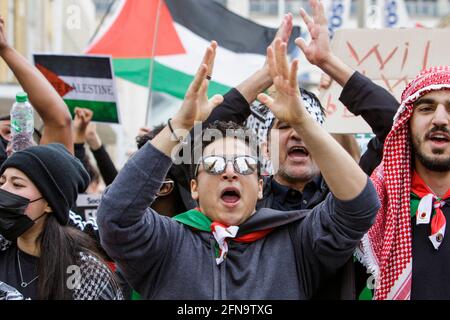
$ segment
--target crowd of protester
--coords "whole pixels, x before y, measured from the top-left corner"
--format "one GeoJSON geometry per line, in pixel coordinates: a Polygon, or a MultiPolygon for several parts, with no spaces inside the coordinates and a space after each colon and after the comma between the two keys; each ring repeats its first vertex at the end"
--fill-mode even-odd
{"type": "Polygon", "coordinates": [[[274,40],[267,50],[266,63],[251,76],[223,96],[207,97],[209,81],[213,75],[217,43],[211,41],[180,109],[168,122],[154,128],[142,128],[136,140],[138,149],[121,170],[117,170],[97,133],[91,109],[76,108],[73,120],[63,100],[39,71],[8,44],[4,21],[0,18],[0,56],[14,74],[43,122],[43,130],[36,130],[35,146],[11,153],[10,117],[0,117],[0,300],[40,299],[96,300],[149,299],[153,300],[282,299],[300,300],[321,299],[450,299],[450,248],[446,219],[450,212],[450,66],[437,66],[424,70],[406,86],[399,103],[390,93],[344,63],[330,50],[329,32],[323,6],[319,1],[312,0],[312,17],[302,10],[301,15],[311,36],[310,44],[298,38],[295,42],[308,61],[342,86],[340,100],[353,114],[362,116],[375,135],[361,156],[347,137],[333,138],[323,127],[325,112],[318,98],[297,83],[298,60],[288,63],[286,48],[292,31],[293,15],[286,14],[274,40]],[[247,127],[252,105],[257,99],[264,110],[267,132],[262,142],[247,127]],[[97,194],[102,198],[93,218],[77,207],[77,197],[82,193],[97,194]],[[95,159],[95,165],[86,152],[86,144],[95,159]],[[270,171],[263,165],[269,159],[270,171]]]}

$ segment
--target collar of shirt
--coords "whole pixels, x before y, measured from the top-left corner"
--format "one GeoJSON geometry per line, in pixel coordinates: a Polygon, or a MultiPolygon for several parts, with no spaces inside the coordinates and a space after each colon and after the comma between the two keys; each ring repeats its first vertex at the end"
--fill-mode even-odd
{"type": "Polygon", "coordinates": [[[321,175],[317,175],[319,176],[314,177],[310,182],[306,184],[304,188],[303,193],[299,191],[286,186],[279,183],[274,179],[272,179],[271,187],[274,198],[280,203],[301,203],[302,197],[306,196],[311,198],[314,193],[320,190],[322,180],[321,175]]]}

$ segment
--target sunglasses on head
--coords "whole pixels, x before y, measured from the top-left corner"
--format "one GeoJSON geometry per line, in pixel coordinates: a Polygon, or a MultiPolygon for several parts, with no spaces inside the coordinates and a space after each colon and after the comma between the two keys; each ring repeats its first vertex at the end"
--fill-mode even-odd
{"type": "Polygon", "coordinates": [[[218,155],[211,155],[202,157],[196,167],[194,175],[195,177],[198,175],[200,164],[202,164],[205,171],[209,174],[214,175],[218,175],[223,173],[226,169],[228,162],[233,162],[233,167],[235,172],[242,175],[249,175],[257,171],[258,165],[258,161],[255,157],[246,155],[240,155],[229,157],[218,155]]]}

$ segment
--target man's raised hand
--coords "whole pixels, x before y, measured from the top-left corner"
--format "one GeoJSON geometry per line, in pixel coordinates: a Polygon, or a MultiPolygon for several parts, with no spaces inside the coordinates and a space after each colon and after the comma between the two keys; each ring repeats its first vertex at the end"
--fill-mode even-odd
{"type": "Polygon", "coordinates": [[[213,40],[207,49],[202,62],[185,96],[182,106],[172,121],[183,128],[193,128],[195,121],[202,121],[206,120],[214,108],[224,101],[222,95],[215,95],[209,101],[207,94],[209,82],[213,74],[214,62],[216,54],[217,43],[213,40]]]}

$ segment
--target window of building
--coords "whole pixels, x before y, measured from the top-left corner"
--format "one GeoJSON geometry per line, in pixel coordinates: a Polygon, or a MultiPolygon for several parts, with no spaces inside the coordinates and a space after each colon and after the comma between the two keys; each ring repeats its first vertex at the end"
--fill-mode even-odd
{"type": "Polygon", "coordinates": [[[406,7],[408,12],[411,16],[431,16],[436,17],[440,15],[438,6],[438,2],[435,0],[405,0],[406,7]]]}
{"type": "MultiPolygon", "coordinates": [[[[249,0],[250,10],[250,14],[263,15],[278,15],[279,1],[277,0],[249,0]]],[[[294,12],[298,13],[301,8],[305,8],[308,12],[309,8],[309,4],[307,0],[285,0],[285,12],[294,12]]]]}
{"type": "MultiPolygon", "coordinates": [[[[406,9],[411,16],[425,16],[434,17],[443,16],[449,13],[448,9],[450,6],[450,0],[448,0],[448,5],[439,5],[439,0],[405,0],[406,9]]],[[[279,0],[249,0],[250,12],[253,15],[266,15],[273,16],[278,15],[279,5],[279,0]]],[[[298,13],[301,8],[305,8],[306,12],[311,12],[308,0],[285,0],[285,12],[291,12],[298,13]]],[[[358,8],[357,7],[360,1],[356,0],[352,0],[351,5],[351,16],[356,16],[358,8]]]]}

